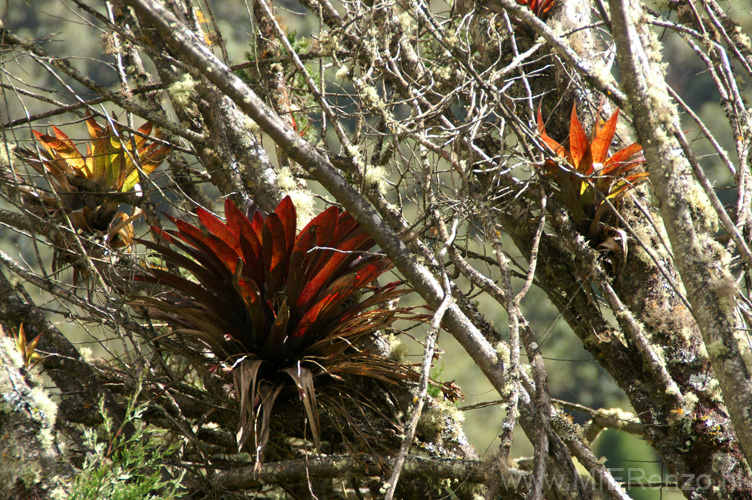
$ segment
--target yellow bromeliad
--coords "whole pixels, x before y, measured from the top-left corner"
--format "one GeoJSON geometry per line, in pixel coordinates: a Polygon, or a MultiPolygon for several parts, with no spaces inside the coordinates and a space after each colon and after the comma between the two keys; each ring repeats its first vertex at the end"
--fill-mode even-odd
{"type": "MultiPolygon", "coordinates": [[[[47,179],[52,192],[33,182],[28,182],[23,188],[25,206],[39,216],[55,220],[65,215],[76,230],[86,234],[104,234],[111,249],[130,246],[133,238],[133,228],[131,222],[141,214],[137,209],[130,215],[117,211],[123,199],[116,195],[132,191],[138,183],[140,174],[148,175],[158,167],[170,152],[171,148],[148,138],[159,139],[160,134],[149,121],[139,128],[131,141],[115,126],[102,127],[91,115],[86,120],[90,141],[86,146],[86,154],[82,155],[75,143],[61,129],[52,126],[53,136],[34,130],[34,135],[41,148],[19,150],[19,156],[36,171],[47,179]]],[[[59,264],[59,253],[56,260],[59,264]]]]}

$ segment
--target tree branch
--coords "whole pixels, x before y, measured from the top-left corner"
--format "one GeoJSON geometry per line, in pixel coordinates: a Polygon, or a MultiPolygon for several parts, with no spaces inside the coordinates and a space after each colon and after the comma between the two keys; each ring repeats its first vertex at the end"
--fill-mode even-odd
{"type": "Polygon", "coordinates": [[[646,52],[651,34],[646,31],[638,32],[635,19],[640,17],[642,10],[640,3],[627,0],[610,0],[610,5],[618,58],[640,141],[643,146],[651,181],[655,190],[679,271],[710,358],[744,454],[748,463],[752,463],[752,389],[751,367],[744,362],[750,347],[741,345],[735,337],[738,325],[733,305],[740,292],[734,280],[725,267],[715,264],[730,259],[727,253],[712,237],[716,218],[706,197],[694,179],[687,158],[675,152],[682,150],[673,135],[681,130],[675,107],[671,104],[664,79],[654,61],[660,60],[660,54],[646,52]]]}
{"type": "MultiPolygon", "coordinates": [[[[384,472],[384,466],[392,461],[393,457],[373,455],[358,455],[357,458],[346,456],[313,457],[303,460],[276,462],[263,464],[256,470],[252,466],[217,472],[214,476],[214,482],[219,487],[230,489],[240,489],[257,487],[263,483],[281,483],[304,480],[308,477],[324,478],[329,477],[380,477],[384,472]]],[[[479,483],[486,483],[487,467],[481,460],[439,459],[409,455],[406,460],[401,474],[407,477],[430,477],[438,479],[454,479],[479,483]]],[[[500,481],[504,492],[516,495],[510,498],[518,498],[516,491],[521,491],[524,483],[530,479],[530,473],[510,468],[505,471],[500,481]]]]}

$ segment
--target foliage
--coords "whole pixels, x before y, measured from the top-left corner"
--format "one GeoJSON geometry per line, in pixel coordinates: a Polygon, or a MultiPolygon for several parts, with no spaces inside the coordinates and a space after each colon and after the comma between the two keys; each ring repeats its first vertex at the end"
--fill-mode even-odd
{"type": "Polygon", "coordinates": [[[593,128],[591,137],[588,138],[577,116],[576,105],[572,110],[569,132],[569,150],[564,147],[546,133],[540,107],[537,116],[538,131],[542,140],[562,159],[566,161],[565,165],[552,159],[546,159],[544,166],[559,188],[559,197],[561,202],[567,209],[579,231],[598,243],[602,242],[607,231],[612,228],[603,222],[607,213],[611,211],[611,203],[615,203],[639,182],[647,179],[647,172],[625,175],[630,171],[644,163],[641,145],[634,143],[610,155],[609,150],[615,135],[619,113],[618,108],[605,123],[596,122],[593,128]]]}
{"type": "Polygon", "coordinates": [[[53,126],[53,136],[33,130],[34,135],[44,148],[35,150],[22,149],[18,151],[21,158],[49,181],[53,193],[48,194],[37,184],[31,183],[23,190],[27,196],[27,204],[40,207],[43,213],[52,218],[64,213],[75,229],[88,233],[106,232],[111,248],[129,247],[133,237],[132,220],[137,217],[137,211],[130,216],[117,210],[121,202],[117,197],[105,197],[113,194],[130,192],[139,181],[139,175],[148,175],[156,169],[170,152],[172,148],[153,141],[147,145],[147,136],[159,139],[160,135],[150,122],[144,123],[134,135],[132,142],[127,140],[119,127],[109,124],[103,128],[90,114],[86,120],[90,141],[86,146],[86,154],[82,155],[72,140],[60,129],[53,126]]]}
{"type": "Polygon", "coordinates": [[[545,20],[550,9],[556,2],[556,0],[515,0],[519,5],[528,6],[531,11],[538,17],[545,20]]]}
{"type": "Polygon", "coordinates": [[[95,429],[85,429],[83,446],[88,450],[82,472],[76,478],[76,482],[69,496],[70,500],[97,500],[105,498],[109,500],[129,500],[168,499],[181,498],[181,481],[185,471],[175,476],[167,465],[180,447],[179,441],[166,445],[163,440],[163,433],[156,428],[145,425],[140,420],[147,408],[147,404],[134,405],[138,393],[130,401],[124,424],[119,426],[113,420],[101,403],[100,412],[104,420],[101,429],[101,434],[95,429]],[[123,425],[135,425],[136,432],[127,438],[123,433],[123,425]]]}
{"type": "Polygon", "coordinates": [[[342,374],[356,374],[396,383],[416,376],[403,366],[378,356],[352,348],[358,340],[390,325],[404,309],[386,309],[378,305],[401,297],[408,290],[396,288],[400,282],[379,286],[372,283],[393,265],[382,254],[368,252],[375,242],[347,212],[331,207],[317,216],[296,235],[297,215],[291,199],[287,196],[269,216],[252,206],[248,218],[229,200],[225,203],[226,224],[201,207],[196,210],[203,229],[171,217],[178,229],[164,231],[152,226],[155,236],[175,246],[182,253],[160,244],[138,239],[141,244],[160,253],[167,262],[188,272],[197,281],[154,267],[139,279],[165,285],[173,291],[154,297],[141,297],[133,303],[153,307],[152,317],[164,319],[175,327],[174,332],[188,334],[205,343],[219,360],[231,365],[241,408],[238,442],[240,449],[252,435],[254,448],[259,453],[268,439],[272,407],[281,391],[290,385],[298,391],[308,417],[316,446],[321,445],[314,378],[341,379],[342,374]],[[360,296],[365,292],[373,292],[366,299],[360,296]]]}
{"type": "Polygon", "coordinates": [[[23,324],[21,324],[18,331],[17,335],[15,335],[16,339],[16,345],[19,352],[22,355],[25,367],[32,367],[41,361],[41,356],[36,352],[36,348],[43,333],[39,333],[32,341],[27,341],[26,335],[23,324]]]}

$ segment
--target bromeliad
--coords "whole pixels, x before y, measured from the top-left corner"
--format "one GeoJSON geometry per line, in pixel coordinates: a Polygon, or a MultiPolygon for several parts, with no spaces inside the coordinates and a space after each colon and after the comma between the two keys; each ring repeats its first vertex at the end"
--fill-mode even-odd
{"type": "MultiPolygon", "coordinates": [[[[39,173],[48,176],[51,186],[57,197],[45,193],[40,189],[29,190],[47,210],[50,215],[61,209],[67,214],[75,228],[90,233],[112,230],[111,225],[116,218],[115,227],[124,219],[116,215],[120,200],[107,198],[107,194],[126,193],[132,190],[139,181],[139,173],[133,159],[140,163],[141,171],[147,175],[154,171],[171,151],[170,147],[154,142],[147,144],[147,136],[159,138],[159,133],[149,121],[141,126],[134,137],[135,149],[123,138],[122,132],[108,125],[104,128],[90,115],[86,120],[90,141],[86,146],[86,155],[82,156],[74,142],[57,127],[52,126],[54,137],[34,130],[34,135],[44,148],[37,152],[27,149],[19,150],[20,157],[39,173]]],[[[120,242],[114,246],[128,246],[129,240],[120,242]]]]}
{"type": "Polygon", "coordinates": [[[618,110],[603,124],[595,123],[590,139],[586,134],[578,118],[575,105],[571,115],[569,135],[569,150],[547,135],[539,106],[537,117],[538,131],[542,140],[557,154],[560,160],[546,159],[543,166],[547,169],[547,175],[553,178],[559,189],[559,201],[564,205],[579,231],[597,244],[601,244],[609,237],[607,233],[614,228],[604,222],[612,204],[618,201],[638,183],[646,179],[648,174],[644,172],[626,174],[644,162],[641,145],[634,143],[609,156],[608,152],[615,134],[619,112],[618,110]]]}
{"type": "Polygon", "coordinates": [[[367,232],[347,213],[332,207],[321,213],[296,234],[296,209],[288,196],[268,216],[254,207],[248,218],[230,200],[225,203],[225,223],[203,208],[196,209],[201,228],[171,217],[177,230],[152,229],[155,235],[174,247],[143,240],[137,241],[160,254],[166,262],[182,270],[186,276],[153,267],[138,279],[166,286],[169,290],[153,297],[141,297],[133,303],[148,307],[154,317],[165,320],[173,327],[173,333],[182,333],[199,340],[231,371],[240,404],[240,421],[237,438],[240,449],[252,437],[257,461],[269,437],[272,407],[283,390],[295,390],[303,404],[317,449],[321,440],[314,379],[317,388],[348,373],[396,383],[416,379],[417,374],[405,366],[355,347],[356,341],[390,325],[406,309],[388,309],[382,305],[405,294],[398,282],[380,286],[374,284],[377,278],[393,266],[382,254],[369,252],[375,243],[367,232]]]}
{"type": "Polygon", "coordinates": [[[554,4],[556,0],[516,0],[517,4],[525,6],[526,4],[534,14],[540,19],[545,20],[547,16],[548,12],[554,4]]]}
{"type": "MultiPolygon", "coordinates": [[[[147,137],[159,138],[159,132],[148,122],[142,125],[134,136],[135,148],[124,136],[121,131],[108,125],[103,128],[91,115],[86,120],[90,141],[86,146],[86,154],[82,155],[74,142],[59,128],[52,126],[54,135],[49,135],[33,130],[34,135],[43,148],[19,150],[19,156],[28,164],[47,179],[53,192],[49,192],[33,182],[28,182],[22,188],[25,203],[29,209],[48,219],[56,219],[64,214],[70,222],[74,229],[85,234],[104,234],[110,248],[121,248],[129,246],[133,238],[132,220],[139,215],[138,209],[130,215],[117,211],[121,201],[116,195],[131,192],[139,181],[138,163],[143,174],[148,175],[156,169],[170,152],[171,148],[155,142],[147,143],[147,137]]],[[[59,251],[53,264],[55,270],[62,256],[59,251]]]]}

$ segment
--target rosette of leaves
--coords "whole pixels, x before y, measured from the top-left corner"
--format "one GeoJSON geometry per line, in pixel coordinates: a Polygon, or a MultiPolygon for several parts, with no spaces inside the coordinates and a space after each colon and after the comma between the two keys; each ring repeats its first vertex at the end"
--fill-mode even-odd
{"type": "MultiPolygon", "coordinates": [[[[153,141],[147,141],[148,136],[159,138],[159,133],[149,121],[143,124],[134,135],[133,142],[125,138],[121,131],[109,125],[103,127],[90,115],[86,120],[90,141],[86,146],[86,154],[82,155],[75,143],[57,127],[52,126],[53,136],[33,130],[34,135],[41,146],[35,149],[21,149],[18,153],[23,160],[48,180],[51,191],[44,189],[37,183],[29,183],[23,188],[24,202],[27,208],[45,218],[59,221],[64,214],[76,230],[86,234],[103,234],[111,248],[122,248],[130,245],[134,236],[132,222],[140,213],[136,210],[130,215],[118,211],[121,200],[118,195],[132,191],[139,181],[137,162],[143,174],[148,175],[156,169],[170,152],[172,148],[153,141]]],[[[55,261],[58,265],[62,254],[57,251],[55,261]]],[[[59,267],[53,262],[53,269],[59,267]]]]}
{"type": "MultiPolygon", "coordinates": [[[[201,207],[196,210],[201,228],[171,217],[177,230],[152,229],[155,235],[174,247],[143,240],[136,241],[157,252],[181,274],[154,267],[138,279],[166,286],[167,292],[137,299],[134,304],[147,306],[152,316],[167,321],[174,331],[198,340],[231,371],[241,410],[237,438],[240,450],[250,438],[258,461],[268,439],[273,405],[282,391],[293,391],[302,402],[315,446],[319,448],[321,435],[316,393],[335,383],[343,391],[343,374],[371,377],[386,382],[400,384],[419,377],[411,368],[356,347],[356,341],[390,325],[406,308],[386,308],[383,304],[401,297],[407,290],[398,288],[399,282],[378,286],[374,281],[393,265],[383,255],[369,252],[375,242],[347,212],[341,213],[335,206],[323,211],[296,234],[296,209],[288,196],[268,216],[254,207],[248,218],[232,202],[225,201],[225,223],[201,207]]],[[[449,384],[440,386],[451,396],[457,396],[456,388],[449,384]]]]}
{"type": "MultiPolygon", "coordinates": [[[[608,221],[612,205],[617,203],[629,190],[649,176],[646,172],[628,173],[644,162],[641,145],[634,143],[610,155],[609,150],[616,132],[619,109],[604,123],[596,123],[589,138],[585,132],[574,105],[571,116],[569,134],[569,149],[564,147],[546,133],[540,108],[537,115],[537,126],[541,139],[558,155],[559,160],[547,159],[543,165],[558,187],[558,199],[564,205],[580,233],[586,236],[593,242],[614,250],[618,249],[610,233],[617,231],[608,221]]],[[[620,233],[623,248],[626,238],[620,233]]]]}

